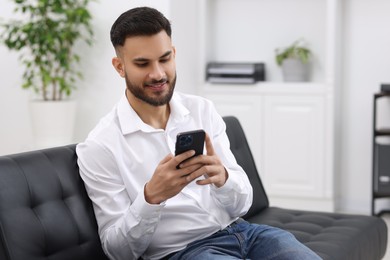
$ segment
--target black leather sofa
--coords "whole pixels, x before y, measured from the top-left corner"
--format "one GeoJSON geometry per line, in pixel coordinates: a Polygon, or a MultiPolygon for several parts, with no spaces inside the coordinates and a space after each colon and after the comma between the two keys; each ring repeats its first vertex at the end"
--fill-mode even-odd
{"type": "MultiPolygon", "coordinates": [[[[0,259],[13,260],[50,260],[107,259],[102,250],[97,231],[97,226],[91,203],[85,191],[82,181],[79,176],[74,145],[60,147],[0,157],[0,259]]],[[[250,151],[247,141],[238,121],[233,117],[225,117],[228,135],[231,142],[231,148],[238,161],[246,171],[254,188],[254,202],[250,210],[244,217],[251,222],[270,224],[290,231],[302,242],[313,250],[324,259],[335,260],[372,260],[381,259],[385,254],[387,242],[387,227],[384,221],[378,217],[358,215],[301,211],[270,207],[250,151]]]]}
{"type": "Polygon", "coordinates": [[[244,218],[253,223],[260,223],[278,227],[289,231],[294,234],[296,238],[310,248],[325,260],[373,260],[382,259],[386,251],[387,243],[387,227],[385,222],[381,218],[374,216],[356,215],[332,213],[303,211],[287,209],[275,207],[270,207],[267,196],[257,171],[250,149],[243,131],[238,120],[234,117],[224,117],[227,127],[227,132],[231,145],[231,149],[235,156],[238,162],[244,169],[248,175],[254,190],[254,200],[251,208],[244,218]]]}

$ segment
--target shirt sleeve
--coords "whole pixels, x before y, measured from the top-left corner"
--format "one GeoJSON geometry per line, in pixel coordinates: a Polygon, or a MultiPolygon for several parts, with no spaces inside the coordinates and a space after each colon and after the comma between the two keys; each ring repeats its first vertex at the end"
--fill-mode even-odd
{"type": "Polygon", "coordinates": [[[249,209],[252,204],[253,196],[253,190],[247,175],[244,171],[241,166],[239,166],[233,154],[230,149],[230,143],[226,131],[226,125],[221,116],[214,110],[212,118],[213,131],[212,140],[214,148],[217,154],[225,167],[228,174],[228,178],[226,182],[222,187],[218,188],[216,186],[212,186],[211,191],[219,204],[224,208],[225,208],[231,217],[236,217],[244,215],[249,209]]]}
{"type": "Polygon", "coordinates": [[[147,249],[159,221],[164,204],[156,205],[149,204],[145,201],[143,188],[132,202],[128,195],[127,191],[116,165],[114,158],[108,150],[96,143],[91,141],[87,141],[78,145],[76,149],[78,157],[78,163],[80,171],[80,175],[84,181],[87,192],[92,201],[99,228],[99,233],[103,249],[110,259],[138,259],[147,249]]]}

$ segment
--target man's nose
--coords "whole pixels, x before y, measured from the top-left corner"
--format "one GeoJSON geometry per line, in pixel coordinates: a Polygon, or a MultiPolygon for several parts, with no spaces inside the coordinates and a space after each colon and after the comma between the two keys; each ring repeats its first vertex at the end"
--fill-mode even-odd
{"type": "Polygon", "coordinates": [[[153,66],[151,72],[149,73],[149,77],[156,80],[160,80],[165,77],[165,72],[163,68],[160,64],[157,64],[153,66]]]}

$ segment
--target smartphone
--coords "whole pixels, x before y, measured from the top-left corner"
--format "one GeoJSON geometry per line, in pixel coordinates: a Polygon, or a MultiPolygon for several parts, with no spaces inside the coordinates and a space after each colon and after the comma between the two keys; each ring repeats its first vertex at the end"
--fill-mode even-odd
{"type": "Polygon", "coordinates": [[[185,132],[178,133],[176,138],[175,155],[177,155],[189,150],[195,150],[195,156],[202,154],[203,154],[203,151],[205,139],[205,131],[200,129],[201,130],[197,130],[185,132]]]}

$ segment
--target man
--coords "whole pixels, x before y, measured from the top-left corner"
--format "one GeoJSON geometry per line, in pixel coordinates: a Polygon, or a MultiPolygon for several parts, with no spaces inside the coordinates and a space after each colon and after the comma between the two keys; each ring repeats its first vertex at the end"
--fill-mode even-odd
{"type": "Polygon", "coordinates": [[[108,115],[104,117],[89,135],[86,141],[77,146],[78,161],[80,173],[93,204],[99,228],[99,233],[104,251],[112,259],[200,259],[319,259],[316,255],[296,240],[290,233],[264,225],[252,225],[238,218],[247,212],[252,202],[252,188],[246,175],[236,161],[230,150],[224,122],[209,101],[199,97],[174,92],[176,77],[175,59],[176,51],[171,42],[171,27],[169,21],[155,9],[144,7],[128,10],[116,20],[111,29],[111,39],[117,55],[112,60],[113,66],[126,83],[125,95],[108,115]],[[189,151],[173,157],[176,136],[179,132],[201,129],[206,131],[205,154],[193,157],[194,151],[189,151]]]}

